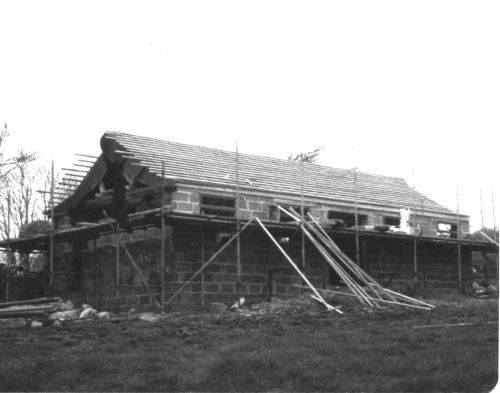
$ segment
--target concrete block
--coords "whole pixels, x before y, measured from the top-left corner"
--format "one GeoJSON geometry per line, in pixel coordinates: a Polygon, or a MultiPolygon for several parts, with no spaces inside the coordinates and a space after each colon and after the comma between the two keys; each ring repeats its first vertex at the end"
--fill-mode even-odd
{"type": "Polygon", "coordinates": [[[252,294],[257,294],[262,292],[263,286],[264,285],[254,284],[249,284],[248,287],[248,292],[252,294]]]}
{"type": "Polygon", "coordinates": [[[182,191],[171,192],[173,193],[171,195],[172,201],[179,202],[190,202],[191,200],[190,195],[191,197],[191,193],[190,192],[182,191]]]}
{"type": "Polygon", "coordinates": [[[220,292],[220,289],[219,284],[212,283],[209,283],[205,284],[205,291],[208,292],[212,293],[216,293],[220,292]]]}
{"type": "Polygon", "coordinates": [[[172,204],[172,209],[173,211],[177,211],[191,213],[195,213],[195,204],[190,202],[181,202],[173,201],[172,204]]]}
{"type": "Polygon", "coordinates": [[[236,285],[227,283],[224,283],[220,284],[220,292],[225,293],[235,293],[235,286],[236,285]]]}
{"type": "MultiPolygon", "coordinates": [[[[249,277],[250,278],[247,282],[262,284],[264,284],[267,282],[268,278],[268,276],[266,275],[260,274],[256,274],[249,277]]],[[[274,282],[274,279],[273,280],[274,282]]]]}
{"type": "Polygon", "coordinates": [[[262,212],[266,206],[263,202],[257,202],[249,201],[248,204],[248,210],[254,211],[258,211],[262,212]]]}

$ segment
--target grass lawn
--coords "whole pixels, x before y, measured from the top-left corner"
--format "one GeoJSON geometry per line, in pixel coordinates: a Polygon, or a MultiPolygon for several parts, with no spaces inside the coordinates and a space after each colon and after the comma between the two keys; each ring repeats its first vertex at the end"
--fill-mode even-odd
{"type": "Polygon", "coordinates": [[[437,301],[438,307],[432,311],[392,309],[375,313],[346,308],[344,315],[324,311],[312,302],[310,311],[245,315],[231,311],[219,315],[203,314],[175,314],[156,322],[123,319],[68,323],[64,326],[0,330],[0,391],[253,391],[402,392],[490,392],[497,383],[498,363],[498,304],[496,300],[463,298],[456,301],[437,301]],[[454,326],[419,327],[446,324],[454,326]]]}

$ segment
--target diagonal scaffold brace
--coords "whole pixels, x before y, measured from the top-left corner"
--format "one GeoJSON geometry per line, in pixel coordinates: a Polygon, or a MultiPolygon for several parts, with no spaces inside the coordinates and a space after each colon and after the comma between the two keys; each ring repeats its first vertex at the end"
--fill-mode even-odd
{"type": "Polygon", "coordinates": [[[208,260],[201,266],[199,270],[195,272],[191,278],[184,283],[170,298],[165,301],[165,307],[191,283],[216,257],[236,239],[254,220],[250,220],[242,227],[222,246],[211,256],[209,260],[208,260]]]}

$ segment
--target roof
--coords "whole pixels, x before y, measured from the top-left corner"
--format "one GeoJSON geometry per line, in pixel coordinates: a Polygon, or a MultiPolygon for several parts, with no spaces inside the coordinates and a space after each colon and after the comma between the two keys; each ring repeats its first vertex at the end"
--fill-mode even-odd
{"type": "Polygon", "coordinates": [[[405,179],[361,172],[356,172],[356,178],[353,170],[336,168],[275,158],[233,152],[199,146],[185,144],[113,131],[104,133],[102,140],[113,144],[116,153],[134,161],[139,165],[147,167],[151,173],[161,176],[161,163],[165,162],[165,178],[188,182],[200,182],[235,188],[236,183],[237,161],[240,189],[301,196],[301,179],[303,179],[304,197],[309,198],[319,198],[331,201],[353,203],[356,196],[359,204],[377,205],[382,207],[395,208],[411,207],[417,204],[419,210],[423,207],[424,211],[451,215],[452,211],[409,187],[405,179]]]}

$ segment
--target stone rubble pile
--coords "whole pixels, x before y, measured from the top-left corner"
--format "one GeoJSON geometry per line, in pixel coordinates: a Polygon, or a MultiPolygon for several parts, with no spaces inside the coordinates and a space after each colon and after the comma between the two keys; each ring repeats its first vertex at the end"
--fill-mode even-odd
{"type": "Polygon", "coordinates": [[[289,298],[283,298],[273,297],[270,302],[266,301],[259,301],[237,302],[227,309],[233,311],[245,316],[272,314],[288,314],[305,313],[313,311],[313,310],[318,311],[322,309],[318,303],[310,297],[305,295],[289,298]]]}
{"type": "Polygon", "coordinates": [[[49,325],[61,325],[64,321],[99,319],[111,319],[111,313],[104,311],[99,312],[94,308],[87,304],[83,304],[81,307],[77,307],[69,300],[65,302],[59,298],[42,298],[23,301],[0,303],[0,327],[39,327],[49,325]]]}

